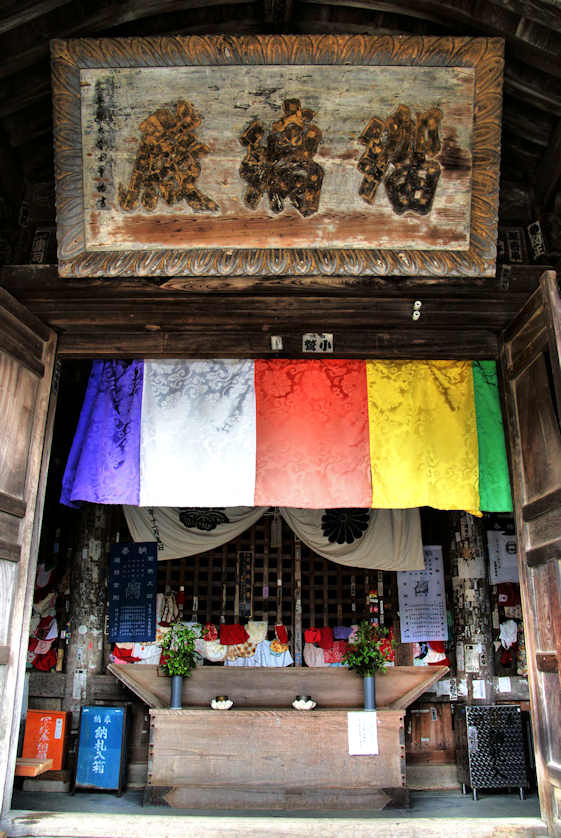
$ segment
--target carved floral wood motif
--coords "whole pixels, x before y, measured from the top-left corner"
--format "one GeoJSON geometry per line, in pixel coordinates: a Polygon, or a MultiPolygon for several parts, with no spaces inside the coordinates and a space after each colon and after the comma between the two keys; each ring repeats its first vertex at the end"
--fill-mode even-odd
{"type": "Polygon", "coordinates": [[[54,41],[52,46],[59,267],[62,276],[188,276],[347,275],[494,276],[495,269],[503,42],[497,39],[344,36],[296,36],[208,37],[54,41]]]}

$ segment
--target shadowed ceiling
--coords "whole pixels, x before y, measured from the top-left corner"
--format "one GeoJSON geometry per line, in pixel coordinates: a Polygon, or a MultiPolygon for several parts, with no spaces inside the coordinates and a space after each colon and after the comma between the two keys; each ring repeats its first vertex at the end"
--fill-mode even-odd
{"type": "Polygon", "coordinates": [[[3,3],[0,18],[0,186],[3,234],[11,233],[11,245],[5,244],[2,262],[15,262],[18,255],[17,228],[27,224],[21,210],[34,214],[35,225],[54,223],[51,97],[49,55],[49,40],[54,37],[147,36],[162,34],[339,33],[455,35],[504,37],[506,48],[501,178],[501,221],[508,224],[526,224],[551,212],[561,176],[561,0],[346,0],[265,0],[217,2],[210,0],[11,0],[3,3]]]}

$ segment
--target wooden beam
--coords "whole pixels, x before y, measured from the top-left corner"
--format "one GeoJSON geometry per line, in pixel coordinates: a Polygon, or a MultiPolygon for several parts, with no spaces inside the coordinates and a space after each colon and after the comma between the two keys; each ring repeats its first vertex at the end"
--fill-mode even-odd
{"type": "MultiPolygon", "coordinates": [[[[0,67],[0,78],[7,77],[48,57],[50,33],[55,32],[58,38],[93,36],[120,26],[155,17],[160,34],[162,15],[175,13],[174,28],[175,35],[180,29],[189,29],[189,21],[197,10],[204,19],[199,22],[207,34],[216,27],[224,32],[225,21],[218,19],[213,7],[228,7],[257,5],[238,0],[160,0],[155,5],[154,0],[124,0],[117,4],[110,0],[100,0],[94,14],[88,14],[89,6],[73,3],[70,10],[61,8],[52,12],[49,21],[50,25],[40,35],[36,27],[19,29],[19,39],[10,32],[0,37],[0,48],[3,57],[0,67]]],[[[239,16],[233,13],[232,17],[240,29],[239,16]]],[[[142,35],[137,25],[135,35],[142,35]]]]}
{"type": "Polygon", "coordinates": [[[302,357],[302,334],[311,331],[335,333],[335,354],[342,357],[495,358],[498,334],[521,308],[536,285],[544,267],[513,267],[506,276],[491,280],[446,279],[437,281],[400,278],[305,277],[289,278],[178,278],[163,284],[159,280],[60,280],[53,266],[12,266],[3,269],[0,281],[37,318],[60,332],[59,350],[61,358],[108,357],[276,357],[270,346],[270,335],[280,334],[284,341],[284,356],[302,357]],[[412,321],[413,301],[422,301],[422,319],[412,321]]]}
{"type": "Polygon", "coordinates": [[[557,31],[561,31],[561,7],[556,0],[549,1],[545,0],[488,0],[494,5],[508,10],[515,13],[521,17],[534,21],[557,31]]]}
{"type": "Polygon", "coordinates": [[[3,539],[0,539],[0,559],[16,563],[19,562],[21,555],[21,549],[18,544],[9,542],[3,539]]]}
{"type": "Polygon", "coordinates": [[[30,0],[30,2],[24,3],[18,3],[18,8],[16,12],[0,20],[0,34],[4,33],[24,25],[62,6],[72,2],[72,0],[42,0],[38,3],[37,0],[30,0]]]}
{"type": "Polygon", "coordinates": [[[22,518],[25,516],[27,505],[24,501],[12,495],[0,491],[0,512],[3,512],[18,518],[22,518]]]}
{"type": "Polygon", "coordinates": [[[537,168],[535,188],[535,201],[538,216],[545,211],[558,188],[559,182],[561,178],[561,118],[557,123],[553,131],[548,147],[543,156],[537,168]]]}
{"type": "Polygon", "coordinates": [[[19,757],[16,761],[15,776],[34,777],[52,769],[53,763],[53,759],[51,758],[46,759],[24,758],[19,757]]]}
{"type": "Polygon", "coordinates": [[[455,35],[482,35],[505,38],[509,54],[531,66],[557,77],[561,77],[561,57],[558,53],[538,47],[518,35],[519,16],[504,8],[487,4],[460,4],[443,0],[417,0],[396,6],[395,0],[353,0],[352,5],[341,5],[338,0],[323,0],[322,6],[330,7],[329,14],[318,20],[317,12],[310,12],[311,7],[317,6],[316,0],[299,0],[298,30],[306,33],[333,32],[339,33],[355,31],[375,35],[380,26],[375,12],[386,12],[400,15],[405,22],[408,17],[427,21],[449,28],[455,35]]]}

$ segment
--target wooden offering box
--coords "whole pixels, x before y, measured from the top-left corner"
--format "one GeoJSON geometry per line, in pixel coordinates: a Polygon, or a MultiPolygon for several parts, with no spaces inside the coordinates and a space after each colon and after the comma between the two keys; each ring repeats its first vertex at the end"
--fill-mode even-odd
{"type": "Polygon", "coordinates": [[[356,810],[408,805],[405,771],[404,713],[406,707],[449,670],[445,667],[394,667],[376,679],[378,755],[349,755],[348,712],[362,709],[362,679],[343,668],[229,669],[222,667],[200,667],[184,682],[182,710],[165,709],[169,702],[170,680],[155,667],[132,665],[109,665],[109,670],[150,706],[151,727],[148,778],[144,801],[179,808],[217,809],[356,810]],[[297,694],[309,694],[319,705],[312,711],[296,711],[290,706],[297,694]],[[210,710],[209,701],[218,694],[227,695],[234,701],[234,708],[228,711],[210,710]]]}
{"type": "Polygon", "coordinates": [[[317,709],[309,712],[290,709],[236,709],[221,711],[194,708],[180,710],[150,709],[151,727],[149,766],[145,802],[162,804],[177,808],[218,809],[346,810],[371,809],[408,805],[408,795],[405,786],[404,711],[382,710],[376,712],[379,754],[375,756],[350,756],[348,745],[347,709],[317,709]]]}

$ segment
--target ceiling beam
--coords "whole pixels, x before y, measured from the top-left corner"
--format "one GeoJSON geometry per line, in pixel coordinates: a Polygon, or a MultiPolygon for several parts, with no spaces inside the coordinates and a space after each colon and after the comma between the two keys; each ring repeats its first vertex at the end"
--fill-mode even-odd
{"type": "MultiPolygon", "coordinates": [[[[83,5],[73,3],[70,9],[61,11],[57,19],[49,19],[49,26],[42,28],[39,32],[29,27],[23,27],[18,39],[12,32],[0,37],[0,51],[2,58],[0,65],[0,79],[22,70],[48,57],[50,39],[54,36],[61,38],[90,37],[106,31],[111,35],[111,31],[121,26],[152,17],[158,20],[160,34],[162,26],[161,18],[167,14],[175,13],[183,18],[198,10],[204,18],[207,24],[218,30],[228,21],[223,15],[216,15],[216,7],[254,6],[257,10],[257,0],[252,3],[245,0],[122,0],[118,4],[111,0],[101,0],[94,15],[80,13],[83,5]]],[[[184,24],[184,20],[178,21],[176,27],[181,28],[184,24]]]]}
{"type": "Polygon", "coordinates": [[[508,10],[515,13],[521,17],[533,21],[561,32],[561,4],[560,0],[489,0],[492,4],[508,10]]]}
{"type": "Polygon", "coordinates": [[[25,25],[34,20],[64,5],[69,4],[73,0],[39,0],[31,0],[31,2],[18,4],[17,12],[0,19],[0,34],[1,34],[25,25]]]}
{"type": "Polygon", "coordinates": [[[263,11],[264,21],[268,26],[272,26],[276,30],[287,31],[287,26],[291,21],[293,6],[293,0],[262,0],[263,4],[263,11]]]}
{"type": "Polygon", "coordinates": [[[561,118],[555,126],[549,145],[537,167],[535,185],[535,202],[538,215],[547,209],[550,202],[559,187],[559,183],[561,179],[561,118]]]}
{"type": "Polygon", "coordinates": [[[294,18],[302,33],[313,27],[313,31],[340,32],[352,31],[376,34],[374,30],[380,24],[374,20],[374,27],[369,25],[368,13],[383,12],[401,15],[403,20],[410,18],[430,21],[452,31],[454,35],[464,34],[469,36],[482,35],[505,38],[508,54],[557,78],[561,78],[561,50],[557,48],[557,33],[544,29],[544,40],[539,46],[518,36],[517,30],[522,18],[508,10],[486,4],[461,4],[443,0],[360,0],[351,0],[342,4],[337,0],[298,0],[294,18]],[[306,13],[306,9],[314,6],[331,10],[330,16],[306,13]]]}

